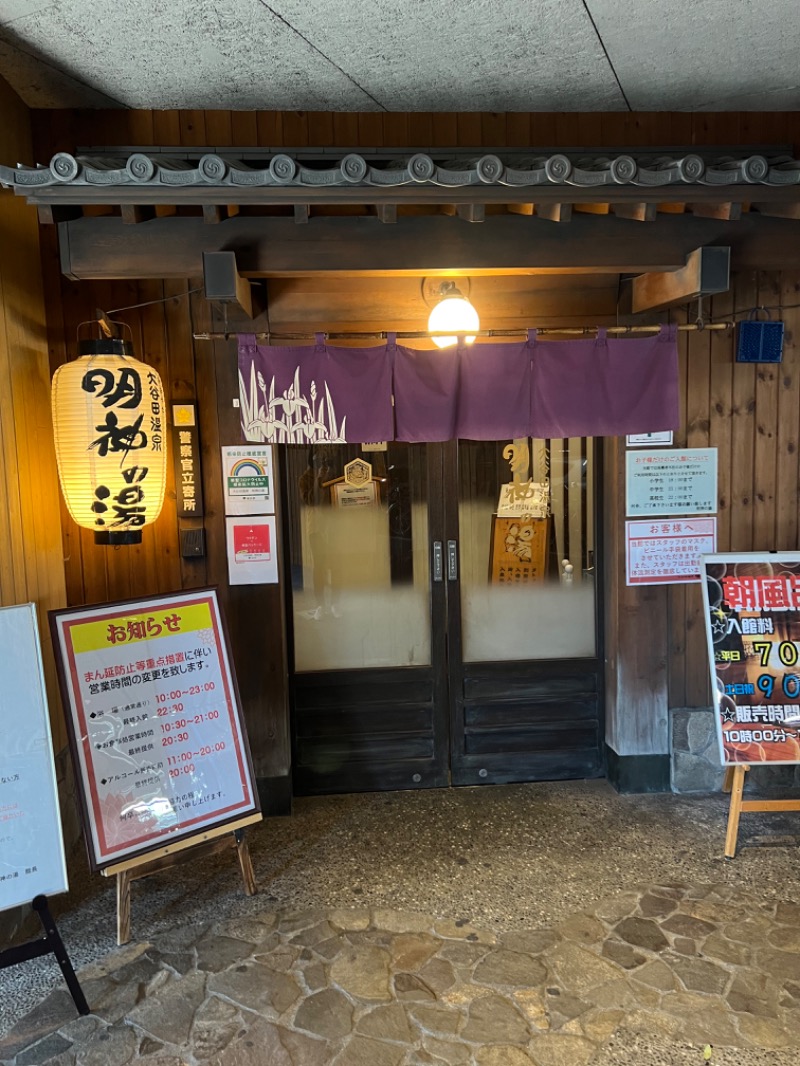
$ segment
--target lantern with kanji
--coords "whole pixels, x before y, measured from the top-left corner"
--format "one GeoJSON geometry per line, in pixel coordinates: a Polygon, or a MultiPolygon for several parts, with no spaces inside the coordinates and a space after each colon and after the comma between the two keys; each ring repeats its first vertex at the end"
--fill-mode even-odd
{"type": "Polygon", "coordinates": [[[58,368],[52,380],[52,411],[60,483],[70,514],[79,525],[94,531],[96,543],[111,545],[141,543],[141,529],[157,519],[163,503],[166,475],[165,403],[161,378],[155,370],[134,358],[132,344],[117,338],[79,342],[79,358],[58,368]]]}

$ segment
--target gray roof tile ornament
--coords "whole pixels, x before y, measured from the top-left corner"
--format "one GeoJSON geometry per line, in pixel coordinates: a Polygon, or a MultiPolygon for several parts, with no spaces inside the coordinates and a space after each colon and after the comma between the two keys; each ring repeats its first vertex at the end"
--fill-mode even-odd
{"type": "Polygon", "coordinates": [[[138,150],[127,155],[111,150],[88,155],[55,154],[48,166],[0,167],[0,184],[32,196],[49,187],[159,187],[168,188],[283,187],[309,188],[341,187],[388,188],[414,184],[452,188],[489,186],[519,189],[560,186],[582,189],[631,187],[643,189],[682,185],[716,187],[742,185],[785,186],[800,185],[800,161],[780,155],[702,156],[696,152],[669,155],[655,151],[636,153],[557,153],[549,155],[511,151],[486,154],[411,152],[377,158],[350,151],[339,158],[327,150],[315,159],[312,151],[271,153],[210,151],[190,157],[138,150]]]}

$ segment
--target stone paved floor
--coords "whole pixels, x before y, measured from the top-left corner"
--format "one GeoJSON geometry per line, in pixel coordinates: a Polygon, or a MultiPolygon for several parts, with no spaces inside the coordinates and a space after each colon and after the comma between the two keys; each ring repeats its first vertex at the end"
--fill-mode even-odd
{"type": "Polygon", "coordinates": [[[267,823],[252,843],[261,895],[243,898],[231,863],[223,859],[134,885],[134,944],[115,950],[110,937],[114,901],[111,884],[81,878],[60,924],[73,956],[85,960],[81,980],[94,1015],[76,1020],[67,992],[35,983],[36,964],[0,975],[1,1062],[66,1066],[115,1066],[139,1060],[157,1066],[420,1066],[431,1063],[452,1066],[600,1066],[704,1063],[704,1047],[711,1044],[711,1066],[795,1066],[800,1057],[800,906],[794,902],[798,852],[793,819],[751,817],[743,826],[743,847],[735,863],[720,862],[725,812],[722,800],[672,797],[620,797],[601,782],[333,798],[301,802],[295,818],[267,823]],[[45,1000],[23,1017],[25,1007],[44,994],[45,1000]]]}

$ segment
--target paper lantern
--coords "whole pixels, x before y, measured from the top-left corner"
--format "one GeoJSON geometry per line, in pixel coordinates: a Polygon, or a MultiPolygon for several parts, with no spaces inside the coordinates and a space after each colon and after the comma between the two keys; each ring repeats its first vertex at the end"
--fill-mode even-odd
{"type": "Polygon", "coordinates": [[[81,526],[94,531],[96,543],[111,545],[141,543],[141,529],[157,519],[163,503],[166,475],[165,405],[162,383],[157,371],[134,358],[132,345],[117,338],[79,342],[79,358],[58,368],[52,380],[52,412],[60,483],[70,515],[81,526]]]}

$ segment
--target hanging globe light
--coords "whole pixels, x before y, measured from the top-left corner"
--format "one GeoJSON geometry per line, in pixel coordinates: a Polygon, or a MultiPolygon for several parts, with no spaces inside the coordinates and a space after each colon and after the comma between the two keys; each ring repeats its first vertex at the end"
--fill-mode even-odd
{"type": "Polygon", "coordinates": [[[162,382],[156,370],[134,358],[132,344],[114,337],[79,342],[79,358],[58,368],[52,379],[52,412],[60,485],[70,514],[77,524],[94,532],[96,543],[112,545],[141,543],[143,527],[155,521],[162,508],[166,479],[165,402],[162,382]]]}
{"type": "Polygon", "coordinates": [[[470,302],[460,291],[453,282],[443,282],[440,289],[440,301],[431,310],[428,321],[428,331],[432,333],[437,332],[453,331],[453,335],[432,336],[433,342],[440,348],[450,347],[456,344],[459,336],[463,336],[467,344],[473,344],[476,338],[475,333],[481,326],[478,313],[470,302]]]}

